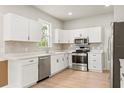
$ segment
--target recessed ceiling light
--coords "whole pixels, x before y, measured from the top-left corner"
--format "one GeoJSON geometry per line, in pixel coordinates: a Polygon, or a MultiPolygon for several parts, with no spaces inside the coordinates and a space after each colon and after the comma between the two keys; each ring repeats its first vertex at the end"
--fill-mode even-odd
{"type": "Polygon", "coordinates": [[[72,12],[68,12],[68,15],[71,16],[72,14],[72,12]]]}

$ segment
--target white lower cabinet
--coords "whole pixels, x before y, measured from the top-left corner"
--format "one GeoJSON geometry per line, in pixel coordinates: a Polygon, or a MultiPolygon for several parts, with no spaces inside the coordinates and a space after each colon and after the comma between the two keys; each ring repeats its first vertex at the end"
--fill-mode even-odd
{"type": "Polygon", "coordinates": [[[65,54],[64,57],[65,55],[64,60],[64,67],[68,67],[69,65],[69,54],[65,54]]]}
{"type": "Polygon", "coordinates": [[[51,75],[52,75],[68,67],[69,65],[69,58],[68,54],[64,53],[66,54],[62,54],[52,55],[51,58],[51,75]]]}
{"type": "Polygon", "coordinates": [[[18,60],[13,60],[9,62],[9,68],[8,72],[9,70],[9,76],[8,74],[9,80],[9,87],[20,87],[18,88],[25,87],[29,87],[34,84],[38,81],[38,58],[28,58],[30,59],[18,60]]]}
{"type": "Polygon", "coordinates": [[[103,72],[103,53],[95,53],[89,52],[88,55],[88,67],[89,71],[103,72]]]}
{"type": "Polygon", "coordinates": [[[24,87],[29,86],[29,85],[34,83],[38,80],[38,76],[37,72],[38,72],[37,66],[39,65],[36,64],[31,64],[27,65],[24,65],[22,68],[22,77],[23,75],[22,80],[22,84],[24,87]]]}
{"type": "Polygon", "coordinates": [[[120,87],[123,88],[124,88],[124,59],[120,60],[120,87]]]}

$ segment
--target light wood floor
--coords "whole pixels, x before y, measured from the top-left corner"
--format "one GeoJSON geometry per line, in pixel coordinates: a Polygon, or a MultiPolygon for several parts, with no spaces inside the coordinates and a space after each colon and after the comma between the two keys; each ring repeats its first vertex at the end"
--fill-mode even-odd
{"type": "Polygon", "coordinates": [[[31,87],[34,88],[109,88],[109,81],[108,79],[109,73],[105,72],[107,73],[90,72],[87,72],[77,71],[69,69],[67,69],[63,71],[45,80],[40,82],[37,84],[31,87]]]}

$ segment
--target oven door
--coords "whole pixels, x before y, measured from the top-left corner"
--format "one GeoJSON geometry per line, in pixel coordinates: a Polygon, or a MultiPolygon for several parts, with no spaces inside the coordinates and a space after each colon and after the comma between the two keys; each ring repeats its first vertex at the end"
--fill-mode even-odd
{"type": "Polygon", "coordinates": [[[72,54],[72,63],[85,64],[89,63],[88,62],[87,54],[85,53],[81,54],[72,54]]]}

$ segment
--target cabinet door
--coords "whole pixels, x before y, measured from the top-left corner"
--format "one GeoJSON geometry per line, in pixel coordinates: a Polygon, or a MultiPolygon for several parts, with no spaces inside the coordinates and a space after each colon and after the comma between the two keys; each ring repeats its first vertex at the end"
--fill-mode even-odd
{"type": "Polygon", "coordinates": [[[63,30],[59,30],[58,35],[59,33],[59,43],[65,43],[66,42],[66,38],[65,31],[63,30]]]}
{"type": "Polygon", "coordinates": [[[92,60],[92,69],[97,70],[98,70],[98,67],[97,60],[93,59],[95,60],[92,60]]]}
{"type": "Polygon", "coordinates": [[[63,69],[64,64],[63,61],[63,56],[61,55],[57,55],[57,72],[63,69]]]}
{"type": "Polygon", "coordinates": [[[29,86],[29,85],[34,83],[38,81],[38,63],[36,63],[32,64],[24,65],[22,68],[22,83],[23,87],[29,86]]]}
{"type": "Polygon", "coordinates": [[[57,66],[59,62],[58,58],[56,57],[58,56],[51,56],[51,75],[57,72],[57,66]]]}
{"type": "Polygon", "coordinates": [[[70,35],[69,30],[62,30],[61,35],[62,35],[61,39],[62,38],[63,43],[70,43],[70,35]]]}
{"type": "Polygon", "coordinates": [[[69,54],[65,54],[64,57],[64,66],[66,69],[69,65],[69,54]]]}
{"type": "Polygon", "coordinates": [[[69,54],[69,66],[71,69],[72,65],[72,54],[69,54]]]}
{"type": "Polygon", "coordinates": [[[5,19],[4,22],[4,28],[5,34],[4,35],[5,39],[4,37],[5,41],[7,39],[8,40],[23,41],[27,41],[28,39],[28,29],[29,23],[28,25],[29,21],[27,18],[25,18],[17,15],[11,14],[7,14],[9,15],[6,15],[4,19],[5,19]]]}
{"type": "Polygon", "coordinates": [[[63,39],[63,34],[61,29],[56,29],[54,33],[54,43],[63,43],[64,42],[63,39]]]}
{"type": "Polygon", "coordinates": [[[40,24],[37,23],[39,22],[32,20],[30,20],[29,23],[29,39],[30,41],[39,42],[41,39],[41,35],[40,24]]]}
{"type": "Polygon", "coordinates": [[[81,36],[80,31],[81,30],[73,30],[73,38],[79,38],[81,36]]]}
{"type": "Polygon", "coordinates": [[[87,33],[89,38],[89,42],[92,43],[98,43],[102,42],[101,29],[101,27],[95,27],[93,28],[89,28],[87,29],[87,33]]]}
{"type": "Polygon", "coordinates": [[[54,39],[53,43],[59,43],[60,39],[59,41],[59,29],[55,29],[54,32],[54,39]]]}
{"type": "Polygon", "coordinates": [[[60,56],[61,60],[61,70],[67,67],[65,67],[66,60],[64,54],[63,54],[60,56]]]}
{"type": "Polygon", "coordinates": [[[4,62],[0,62],[0,87],[4,86],[8,84],[8,62],[6,61],[2,61],[4,62]]]}
{"type": "Polygon", "coordinates": [[[73,30],[69,30],[68,36],[69,38],[69,43],[74,43],[74,41],[73,30]]]}

